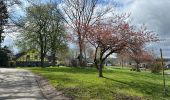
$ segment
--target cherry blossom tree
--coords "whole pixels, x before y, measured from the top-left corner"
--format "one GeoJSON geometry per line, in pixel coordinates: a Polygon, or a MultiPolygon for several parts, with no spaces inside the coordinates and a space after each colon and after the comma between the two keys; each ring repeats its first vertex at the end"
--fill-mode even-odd
{"type": "Polygon", "coordinates": [[[94,25],[87,26],[83,24],[81,25],[85,27],[83,28],[88,31],[88,33],[86,37],[90,44],[94,46],[95,50],[95,54],[94,61],[95,65],[99,72],[99,77],[103,77],[103,73],[102,72],[105,61],[111,54],[121,52],[119,51],[126,50],[124,51],[128,50],[130,54],[131,53],[132,53],[134,48],[137,48],[149,42],[155,41],[157,38],[155,34],[150,31],[144,30],[136,30],[133,25],[131,25],[127,22],[126,21],[127,16],[126,18],[123,14],[122,16],[117,16],[114,20],[110,19],[103,21],[102,21],[99,19],[97,23],[94,25]]]}
{"type": "Polygon", "coordinates": [[[140,66],[138,66],[142,63],[146,63],[150,62],[150,63],[154,61],[154,57],[152,53],[146,50],[143,49],[145,48],[132,48],[135,50],[131,51],[127,50],[120,51],[123,52],[123,55],[134,61],[136,63],[135,70],[138,72],[140,72],[140,66]]]}
{"type": "Polygon", "coordinates": [[[142,50],[138,50],[139,52],[130,53],[130,56],[132,59],[133,60],[136,62],[136,71],[139,72],[140,72],[140,69],[139,66],[140,68],[139,64],[143,62],[153,62],[154,60],[154,58],[152,54],[147,51],[142,50]]]}

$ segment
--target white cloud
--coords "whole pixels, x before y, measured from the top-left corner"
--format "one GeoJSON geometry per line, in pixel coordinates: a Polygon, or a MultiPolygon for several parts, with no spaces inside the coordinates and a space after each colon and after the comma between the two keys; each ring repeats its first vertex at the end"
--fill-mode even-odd
{"type": "Polygon", "coordinates": [[[122,12],[130,12],[131,14],[132,20],[133,18],[133,23],[137,25],[142,24],[146,24],[148,28],[154,31],[159,35],[161,39],[167,39],[165,40],[153,45],[152,48],[158,53],[159,48],[163,48],[163,49],[165,52],[164,56],[166,57],[170,57],[170,23],[170,15],[169,11],[170,7],[170,0],[121,0],[122,3],[125,4],[122,10],[122,12]],[[131,2],[132,3],[127,3],[127,2],[131,2]]]}

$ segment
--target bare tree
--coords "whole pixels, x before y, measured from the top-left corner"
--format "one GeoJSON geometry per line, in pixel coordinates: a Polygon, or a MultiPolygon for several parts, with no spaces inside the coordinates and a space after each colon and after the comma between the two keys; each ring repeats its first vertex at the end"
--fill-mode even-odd
{"type": "Polygon", "coordinates": [[[102,17],[107,13],[111,10],[110,9],[109,7],[104,10],[102,10],[98,11],[99,12],[95,14],[96,9],[97,10],[97,6],[98,0],[63,0],[63,5],[64,3],[63,8],[64,13],[66,16],[66,20],[69,26],[70,27],[72,28],[75,34],[74,35],[76,38],[79,48],[79,53],[80,51],[79,58],[79,62],[80,66],[83,66],[83,51],[85,44],[85,37],[87,32],[84,30],[83,30],[81,25],[82,23],[87,26],[95,23],[98,19],[102,17]]]}

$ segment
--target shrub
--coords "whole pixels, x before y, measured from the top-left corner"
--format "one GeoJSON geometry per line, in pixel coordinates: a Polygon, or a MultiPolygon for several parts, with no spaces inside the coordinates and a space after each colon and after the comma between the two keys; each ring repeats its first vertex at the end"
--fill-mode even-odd
{"type": "Polygon", "coordinates": [[[152,63],[150,69],[152,73],[161,73],[159,72],[163,69],[162,68],[161,62],[156,61],[155,63],[154,61],[153,65],[152,63]]]}
{"type": "Polygon", "coordinates": [[[77,59],[71,59],[71,61],[70,66],[73,67],[77,67],[78,66],[78,62],[77,59]]]}
{"type": "Polygon", "coordinates": [[[4,50],[0,50],[0,66],[6,67],[10,64],[8,63],[9,59],[8,55],[4,50]]]}
{"type": "Polygon", "coordinates": [[[12,54],[10,50],[9,51],[7,47],[3,47],[5,48],[1,48],[0,51],[0,66],[3,67],[9,67],[10,66],[10,62],[12,59],[12,54]]]}
{"type": "Polygon", "coordinates": [[[14,61],[10,61],[9,64],[10,67],[16,67],[16,62],[14,61]]]}

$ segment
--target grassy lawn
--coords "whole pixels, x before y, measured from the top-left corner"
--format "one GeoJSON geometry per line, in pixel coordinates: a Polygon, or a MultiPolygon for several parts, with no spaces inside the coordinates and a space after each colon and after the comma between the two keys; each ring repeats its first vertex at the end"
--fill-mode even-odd
{"type": "MultiPolygon", "coordinates": [[[[32,71],[34,73],[40,74],[49,79],[51,83],[57,90],[61,90],[65,92],[66,94],[67,95],[76,99],[83,100],[95,99],[106,100],[110,100],[117,99],[121,100],[123,97],[130,98],[140,99],[138,98],[153,100],[170,100],[170,92],[169,90],[168,92],[168,96],[163,97],[162,93],[163,87],[162,83],[162,78],[161,74],[153,74],[149,72],[133,72],[128,69],[114,68],[105,68],[104,70],[104,74],[105,78],[98,78],[98,74],[96,70],[97,69],[83,68],[79,68],[59,67],[55,67],[51,68],[26,68],[32,71]]],[[[170,76],[166,76],[166,82],[167,86],[170,90],[170,76]]]]}

